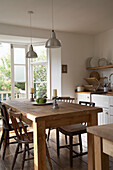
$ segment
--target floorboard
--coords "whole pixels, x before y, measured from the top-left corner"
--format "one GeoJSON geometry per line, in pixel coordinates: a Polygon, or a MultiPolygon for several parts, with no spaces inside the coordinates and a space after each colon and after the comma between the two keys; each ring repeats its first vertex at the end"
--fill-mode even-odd
{"type": "MultiPolygon", "coordinates": [[[[70,168],[69,159],[69,150],[67,149],[61,149],[60,152],[60,157],[57,157],[56,146],[56,131],[54,130],[52,130],[50,135],[50,139],[48,143],[47,141],[47,145],[49,149],[51,160],[53,168],[53,170],[88,170],[88,164],[87,155],[81,156],[83,157],[74,158],[73,163],[73,168],[70,168]]],[[[10,170],[11,168],[12,163],[13,159],[13,156],[15,152],[16,146],[16,144],[12,144],[14,145],[9,145],[9,147],[7,147],[5,160],[2,160],[1,156],[2,156],[3,151],[3,147],[1,148],[0,155],[0,170],[10,170]]],[[[30,160],[25,162],[24,170],[32,170],[34,169],[33,160],[30,160]]],[[[14,170],[20,170],[21,168],[22,154],[19,154],[19,155],[16,162],[14,170]]],[[[85,134],[86,135],[82,135],[83,147],[83,151],[87,151],[87,135],[85,134]]],[[[65,139],[64,135],[60,134],[60,143],[61,145],[65,144],[65,139]]],[[[110,157],[110,170],[112,170],[113,168],[113,158],[110,157]]],[[[75,143],[79,140],[78,139],[77,137],[74,137],[74,141],[75,143]]],[[[48,159],[47,161],[47,170],[51,169],[49,167],[48,159]]],[[[77,145],[75,148],[76,151],[79,151],[79,147],[77,145]]],[[[3,132],[0,132],[0,136],[1,134],[3,132]]]]}

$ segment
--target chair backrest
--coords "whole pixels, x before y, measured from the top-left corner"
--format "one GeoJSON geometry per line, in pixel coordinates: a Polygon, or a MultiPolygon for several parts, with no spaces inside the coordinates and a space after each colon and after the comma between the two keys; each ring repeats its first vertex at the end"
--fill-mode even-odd
{"type": "Polygon", "coordinates": [[[22,113],[11,111],[11,109],[9,109],[9,114],[12,122],[12,126],[13,126],[15,132],[18,139],[19,140],[24,140],[24,136],[27,136],[26,137],[29,141],[30,139],[28,135],[27,131],[22,121],[22,113]],[[21,127],[21,128],[20,130],[19,123],[20,121],[21,127]],[[22,133],[22,128],[24,132],[24,135],[22,133]],[[17,122],[17,118],[19,121],[19,122],[17,122]]]}
{"type": "Polygon", "coordinates": [[[5,105],[1,105],[1,118],[3,121],[3,126],[9,129],[10,129],[9,121],[9,117],[6,106],[5,105]]]}
{"type": "Polygon", "coordinates": [[[73,103],[75,99],[70,97],[58,97],[57,100],[70,103],[73,103]]]}
{"type": "Polygon", "coordinates": [[[91,102],[79,101],[79,104],[83,105],[92,106],[90,107],[95,107],[95,103],[91,102]]]}

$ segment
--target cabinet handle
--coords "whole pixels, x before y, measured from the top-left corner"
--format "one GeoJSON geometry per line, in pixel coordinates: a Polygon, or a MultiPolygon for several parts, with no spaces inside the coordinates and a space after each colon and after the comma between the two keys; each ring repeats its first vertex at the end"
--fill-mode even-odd
{"type": "Polygon", "coordinates": [[[108,112],[105,112],[105,114],[108,114],[108,112]]]}
{"type": "Polygon", "coordinates": [[[89,95],[87,98],[89,99],[89,95]]]}
{"type": "Polygon", "coordinates": [[[110,105],[110,107],[113,107],[113,105],[110,105]]]}

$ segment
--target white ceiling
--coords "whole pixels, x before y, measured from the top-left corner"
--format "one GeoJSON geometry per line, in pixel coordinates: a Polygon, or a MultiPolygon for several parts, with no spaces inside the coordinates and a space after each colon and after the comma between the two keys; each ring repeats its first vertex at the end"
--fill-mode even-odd
{"type": "MultiPolygon", "coordinates": [[[[31,43],[31,39],[28,37],[13,36],[7,35],[0,35],[0,44],[2,42],[16,44],[20,44],[20,43],[24,45],[27,45],[31,43]]],[[[44,43],[48,40],[44,39],[36,38],[32,38],[32,42],[33,46],[35,44],[46,44],[44,43]]]]}
{"type": "MultiPolygon", "coordinates": [[[[73,32],[92,34],[95,34],[113,28],[113,0],[54,0],[54,24],[55,30],[73,32]]],[[[29,26],[29,16],[27,12],[27,11],[32,10],[34,11],[34,15],[32,17],[32,26],[37,28],[50,29],[51,29],[51,4],[52,0],[0,0],[0,23],[10,24],[14,25],[25,26],[29,26]]]]}

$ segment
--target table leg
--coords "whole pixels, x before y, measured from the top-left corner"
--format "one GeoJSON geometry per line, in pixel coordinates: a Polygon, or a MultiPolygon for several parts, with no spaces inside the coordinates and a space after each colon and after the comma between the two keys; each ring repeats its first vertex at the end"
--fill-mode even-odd
{"type": "Polygon", "coordinates": [[[33,122],[33,126],[34,138],[34,170],[46,170],[46,151],[45,136],[45,122],[43,121],[39,121],[41,122],[33,122]]]}
{"type": "Polygon", "coordinates": [[[99,137],[98,136],[94,136],[94,143],[95,157],[95,170],[109,170],[109,156],[103,153],[102,148],[102,139],[99,137]]]}
{"type": "MultiPolygon", "coordinates": [[[[88,149],[88,170],[95,170],[94,157],[94,136],[92,134],[88,133],[87,134],[88,149]]],[[[87,122],[87,126],[93,126],[98,125],[98,119],[97,114],[91,114],[89,120],[89,122],[87,122]]]]}

